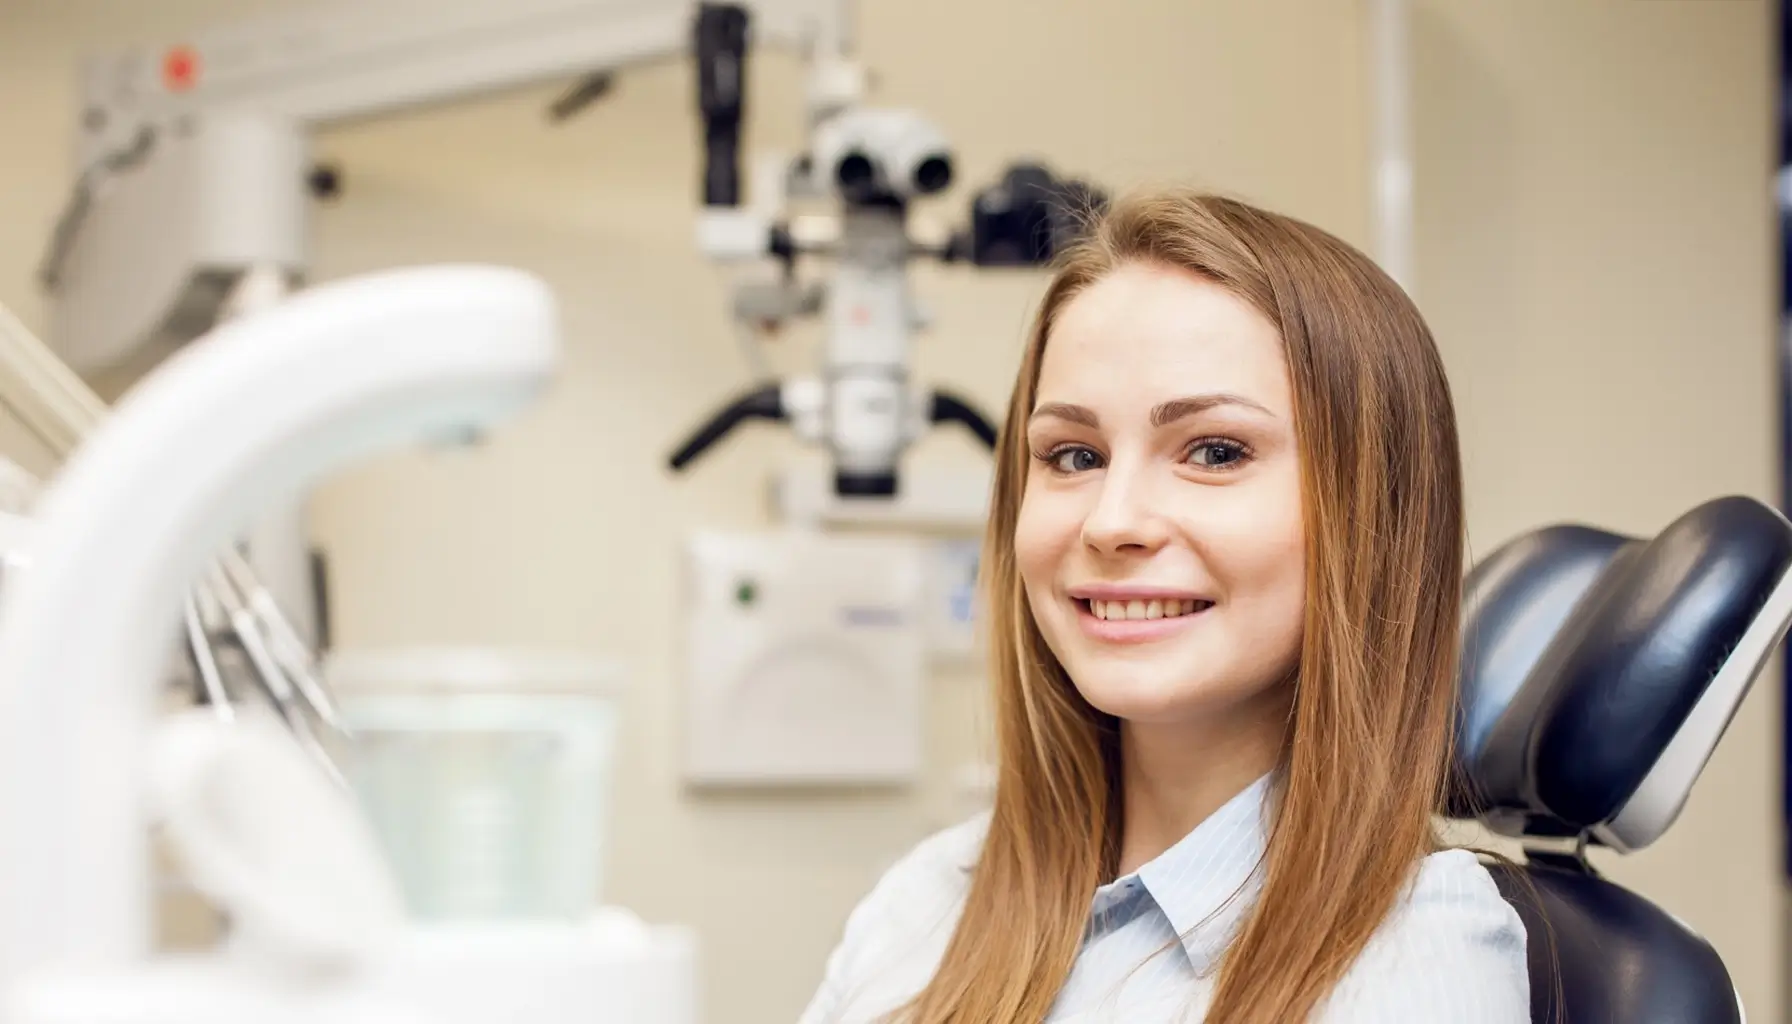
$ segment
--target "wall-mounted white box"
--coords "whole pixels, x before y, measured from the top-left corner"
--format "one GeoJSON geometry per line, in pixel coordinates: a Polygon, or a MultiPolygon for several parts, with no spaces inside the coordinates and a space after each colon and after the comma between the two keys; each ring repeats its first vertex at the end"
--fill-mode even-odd
{"type": "Polygon", "coordinates": [[[825,534],[802,529],[756,533],[703,532],[690,539],[687,556],[684,686],[686,781],[695,785],[732,785],[908,783],[917,777],[922,759],[923,698],[927,666],[926,569],[923,547],[912,538],[825,534]]]}

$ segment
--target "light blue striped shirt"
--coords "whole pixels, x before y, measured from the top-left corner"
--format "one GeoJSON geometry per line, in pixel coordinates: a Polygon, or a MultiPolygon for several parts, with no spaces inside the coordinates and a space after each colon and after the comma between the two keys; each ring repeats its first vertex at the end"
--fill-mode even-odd
{"type": "MultiPolygon", "coordinates": [[[[1051,1024],[1192,1022],[1202,1020],[1216,980],[1218,960],[1253,905],[1262,881],[1258,867],[1266,842],[1267,775],[1242,792],[1158,858],[1095,891],[1082,949],[1048,1019],[1051,1024]]],[[[1433,1024],[1529,1024],[1530,1014],[1524,926],[1473,853],[1452,849],[1423,859],[1411,886],[1316,1016],[1324,1024],[1433,1024]]],[[[869,1024],[915,995],[934,973],[960,913],[988,819],[984,816],[929,837],[889,870],[853,912],[801,1024],[869,1024]]]]}

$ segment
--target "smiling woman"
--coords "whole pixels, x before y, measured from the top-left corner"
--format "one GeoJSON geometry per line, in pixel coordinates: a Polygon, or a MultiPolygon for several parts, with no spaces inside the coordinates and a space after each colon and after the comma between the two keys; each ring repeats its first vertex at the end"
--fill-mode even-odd
{"type": "Polygon", "coordinates": [[[1404,293],[1366,257],[1320,229],[1228,199],[1172,191],[1120,201],[1053,277],[1017,378],[1002,439],[985,556],[999,745],[999,778],[992,814],[930,838],[888,873],[852,916],[804,1024],[905,1020],[911,1024],[1203,1020],[1213,1024],[1371,1021],[1518,1024],[1530,1020],[1523,925],[1472,853],[1440,849],[1430,827],[1443,798],[1453,716],[1463,527],[1460,466],[1451,396],[1431,334],[1404,293]]]}

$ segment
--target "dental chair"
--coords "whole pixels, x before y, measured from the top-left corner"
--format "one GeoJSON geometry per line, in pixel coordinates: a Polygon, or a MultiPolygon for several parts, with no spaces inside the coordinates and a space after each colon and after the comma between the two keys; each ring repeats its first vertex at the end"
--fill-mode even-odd
{"type": "Polygon", "coordinates": [[[1591,846],[1628,854],[1651,844],[1670,826],[1752,682],[1792,621],[1792,526],[1774,509],[1749,498],[1725,497],[1694,507],[1653,537],[1633,537],[1580,525],[1556,525],[1515,538],[1478,563],[1466,577],[1456,777],[1448,813],[1521,841],[1526,856],[1518,867],[1494,864],[1494,877],[1527,926],[1533,1021],[1609,1024],[1726,1024],[1746,1019],[1727,969],[1712,946],[1664,910],[1599,875],[1585,856],[1591,846]]]}

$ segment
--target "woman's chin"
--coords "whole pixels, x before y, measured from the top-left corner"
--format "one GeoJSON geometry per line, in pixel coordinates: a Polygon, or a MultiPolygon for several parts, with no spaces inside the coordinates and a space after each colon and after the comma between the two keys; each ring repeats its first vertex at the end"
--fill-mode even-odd
{"type": "Polygon", "coordinates": [[[1105,714],[1133,723],[1170,725],[1220,721],[1232,717],[1244,706],[1257,704],[1274,686],[1269,676],[1218,674],[1182,666],[1104,665],[1100,670],[1073,675],[1079,692],[1089,704],[1105,714]]]}
{"type": "Polygon", "coordinates": [[[1144,670],[1142,666],[1129,666],[1127,671],[1104,671],[1096,673],[1093,679],[1077,678],[1077,686],[1086,701],[1105,714],[1135,722],[1169,722],[1202,717],[1215,711],[1216,687],[1185,672],[1175,673],[1144,670]]]}

